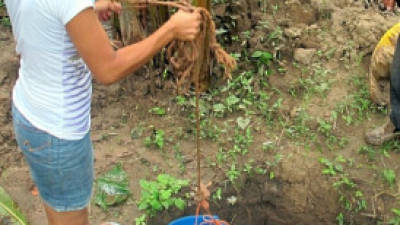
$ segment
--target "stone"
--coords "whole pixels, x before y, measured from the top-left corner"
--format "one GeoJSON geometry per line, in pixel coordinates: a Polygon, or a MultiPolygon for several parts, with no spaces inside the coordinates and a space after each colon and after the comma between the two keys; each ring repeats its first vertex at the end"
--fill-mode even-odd
{"type": "Polygon", "coordinates": [[[302,28],[294,27],[289,27],[284,30],[284,35],[290,38],[296,38],[301,36],[302,32],[302,28]]]}
{"type": "Polygon", "coordinates": [[[294,59],[299,62],[306,65],[310,64],[312,58],[316,52],[316,49],[310,49],[298,48],[294,50],[294,59]]]}

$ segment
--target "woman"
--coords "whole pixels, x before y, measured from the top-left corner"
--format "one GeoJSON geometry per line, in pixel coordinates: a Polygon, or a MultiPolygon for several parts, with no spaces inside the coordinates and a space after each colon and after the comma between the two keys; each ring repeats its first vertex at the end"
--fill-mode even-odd
{"type": "Polygon", "coordinates": [[[90,0],[5,0],[12,25],[13,33],[17,43],[16,52],[21,55],[21,63],[19,71],[19,77],[13,90],[13,120],[16,139],[30,167],[32,177],[39,190],[50,225],[89,225],[87,207],[90,200],[93,180],[93,165],[92,144],[90,138],[90,106],[92,91],[92,76],[100,82],[107,85],[119,81],[140,67],[172,40],[193,40],[199,32],[200,17],[199,13],[188,13],[179,11],[152,35],[140,42],[115,51],[111,47],[107,36],[97,18],[108,19],[112,12],[120,12],[121,8],[120,4],[103,0],[95,3],[90,0]]]}

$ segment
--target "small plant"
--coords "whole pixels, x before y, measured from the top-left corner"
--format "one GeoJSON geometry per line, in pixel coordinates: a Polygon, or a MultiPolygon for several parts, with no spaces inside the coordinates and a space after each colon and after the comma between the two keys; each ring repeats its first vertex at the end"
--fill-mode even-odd
{"type": "Polygon", "coordinates": [[[28,225],[28,222],[25,217],[19,209],[16,204],[12,199],[1,186],[0,189],[0,224],[4,224],[2,223],[5,222],[5,224],[20,225],[28,225]]]}
{"type": "Polygon", "coordinates": [[[0,19],[0,24],[7,27],[11,27],[11,22],[9,17],[3,17],[1,18],[0,19]]]}
{"type": "Polygon", "coordinates": [[[394,213],[394,218],[391,219],[388,223],[388,224],[393,225],[400,225],[400,209],[394,208],[392,210],[393,215],[394,213]]]}
{"type": "Polygon", "coordinates": [[[265,74],[267,76],[271,74],[271,71],[264,67],[268,67],[273,59],[273,55],[271,53],[263,51],[255,51],[252,55],[251,57],[255,59],[256,59],[256,64],[258,72],[258,74],[263,75],[265,74]]]}
{"type": "Polygon", "coordinates": [[[228,111],[232,112],[236,109],[236,105],[240,102],[240,99],[234,95],[232,95],[228,96],[225,100],[225,105],[228,110],[228,111]]]}
{"type": "Polygon", "coordinates": [[[390,169],[384,169],[382,173],[383,178],[389,185],[390,186],[392,187],[395,183],[396,177],[396,175],[394,171],[390,169]]]}
{"type": "Polygon", "coordinates": [[[218,189],[213,193],[212,198],[214,201],[218,201],[222,200],[222,188],[218,187],[220,188],[216,188],[218,189]]]}
{"type": "Polygon", "coordinates": [[[337,215],[336,219],[338,223],[338,225],[344,225],[344,217],[342,212],[341,212],[337,215]]]}
{"type": "Polygon", "coordinates": [[[151,136],[145,138],[144,142],[147,147],[154,145],[159,149],[163,149],[165,142],[165,133],[164,131],[160,129],[161,130],[155,130],[152,134],[151,136]]]}
{"type": "Polygon", "coordinates": [[[332,135],[333,126],[330,121],[329,121],[322,119],[318,119],[318,125],[319,123],[318,131],[322,133],[325,137],[328,137],[332,135]]]}
{"type": "Polygon", "coordinates": [[[234,163],[232,163],[232,164],[229,171],[226,172],[226,174],[230,182],[231,181],[233,183],[238,179],[240,175],[240,171],[236,168],[236,164],[234,163]]]}
{"type": "Polygon", "coordinates": [[[338,173],[342,173],[343,171],[343,169],[341,165],[339,164],[335,164],[332,162],[325,158],[320,158],[319,162],[325,166],[325,167],[327,167],[322,170],[322,174],[327,175],[332,175],[332,176],[337,174],[338,173]]]}
{"type": "Polygon", "coordinates": [[[149,112],[156,115],[163,116],[166,114],[166,110],[163,108],[159,107],[155,107],[151,109],[150,108],[149,112]]]}
{"type": "Polygon", "coordinates": [[[147,225],[146,220],[147,222],[147,218],[146,214],[144,214],[139,217],[135,219],[135,225],[147,225]]]}
{"type": "Polygon", "coordinates": [[[189,183],[188,180],[183,180],[177,179],[167,174],[161,174],[157,176],[157,180],[155,181],[140,180],[141,192],[141,196],[137,204],[139,209],[145,212],[145,214],[151,217],[155,215],[159,212],[164,210],[168,210],[170,207],[174,206],[179,209],[183,210],[186,204],[184,200],[180,197],[176,196],[182,188],[188,186],[189,183]]]}
{"type": "Polygon", "coordinates": [[[371,161],[375,160],[376,154],[376,153],[375,149],[371,146],[361,146],[359,150],[357,151],[361,154],[365,154],[367,155],[369,160],[371,161]]]}

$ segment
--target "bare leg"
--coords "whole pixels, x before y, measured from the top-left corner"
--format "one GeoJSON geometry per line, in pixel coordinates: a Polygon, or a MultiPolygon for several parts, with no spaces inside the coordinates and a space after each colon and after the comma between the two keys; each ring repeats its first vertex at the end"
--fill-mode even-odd
{"type": "Polygon", "coordinates": [[[87,208],[78,211],[62,212],[57,212],[52,209],[52,208],[45,204],[44,205],[47,216],[49,225],[87,225],[89,224],[88,219],[88,212],[87,208]]]}

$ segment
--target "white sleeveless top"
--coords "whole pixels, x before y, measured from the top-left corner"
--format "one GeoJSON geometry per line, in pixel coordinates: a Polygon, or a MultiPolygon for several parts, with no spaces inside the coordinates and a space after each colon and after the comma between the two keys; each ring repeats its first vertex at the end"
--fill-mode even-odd
{"type": "Polygon", "coordinates": [[[90,127],[90,109],[92,90],[92,78],[91,73],[74,46],[67,33],[65,26],[73,17],[86,8],[93,7],[94,2],[90,0],[5,0],[7,8],[11,20],[13,31],[17,44],[16,50],[21,56],[21,65],[19,71],[19,77],[13,90],[13,102],[15,106],[35,127],[61,139],[72,140],[79,140],[86,135],[90,127]]]}

